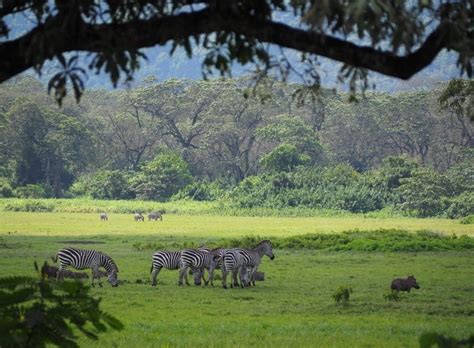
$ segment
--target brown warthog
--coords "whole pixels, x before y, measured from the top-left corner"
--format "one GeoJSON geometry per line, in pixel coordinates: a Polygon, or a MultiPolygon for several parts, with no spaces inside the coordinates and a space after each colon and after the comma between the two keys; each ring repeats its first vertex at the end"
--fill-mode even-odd
{"type": "MultiPolygon", "coordinates": [[[[54,266],[50,266],[47,262],[45,262],[41,269],[41,273],[42,277],[46,278],[57,278],[57,273],[59,269],[59,268],[54,266]]],[[[66,278],[73,279],[88,279],[88,275],[86,273],[82,272],[73,272],[68,270],[64,270],[62,275],[66,278]]]]}
{"type": "Polygon", "coordinates": [[[394,279],[391,284],[391,289],[397,291],[405,291],[410,292],[411,288],[419,289],[420,287],[417,283],[416,279],[412,274],[410,277],[409,275],[407,279],[400,278],[394,279]]]}
{"type": "Polygon", "coordinates": [[[148,218],[149,222],[151,220],[157,221],[159,218],[161,222],[162,220],[162,216],[161,214],[157,212],[153,212],[153,213],[148,214],[148,218]]]}

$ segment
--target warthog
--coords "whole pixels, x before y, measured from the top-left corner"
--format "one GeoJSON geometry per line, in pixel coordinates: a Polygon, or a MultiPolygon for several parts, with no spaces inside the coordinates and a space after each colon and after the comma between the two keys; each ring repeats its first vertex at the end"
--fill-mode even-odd
{"type": "Polygon", "coordinates": [[[162,216],[161,214],[157,212],[153,212],[153,213],[148,214],[148,218],[149,222],[151,220],[157,221],[159,218],[161,222],[162,220],[162,216]]]}
{"type": "Polygon", "coordinates": [[[140,213],[135,213],[134,216],[134,220],[137,221],[144,221],[144,216],[140,213]]]}
{"type": "Polygon", "coordinates": [[[104,212],[100,214],[100,220],[103,221],[108,221],[108,217],[107,213],[104,212]]]}
{"type": "MultiPolygon", "coordinates": [[[[42,277],[46,278],[52,278],[56,279],[57,277],[57,273],[59,270],[59,268],[54,266],[50,266],[47,262],[45,262],[41,269],[41,273],[42,277]]],[[[66,278],[73,279],[87,279],[89,278],[87,274],[83,272],[73,272],[69,270],[64,270],[62,275],[66,278]]],[[[100,271],[100,272],[105,273],[105,272],[100,271]]]]}
{"type": "Polygon", "coordinates": [[[265,273],[263,272],[255,272],[253,276],[253,280],[258,281],[264,281],[265,279],[265,273]]]}
{"type": "Polygon", "coordinates": [[[410,277],[409,275],[407,279],[400,278],[394,279],[391,284],[391,289],[397,291],[405,291],[410,292],[411,288],[419,289],[420,287],[417,283],[416,279],[412,274],[410,277]]]}

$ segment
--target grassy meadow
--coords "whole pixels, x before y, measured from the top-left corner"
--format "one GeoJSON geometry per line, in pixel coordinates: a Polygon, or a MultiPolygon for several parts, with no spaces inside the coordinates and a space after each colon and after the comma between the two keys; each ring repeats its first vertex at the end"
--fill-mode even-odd
{"type": "Polygon", "coordinates": [[[216,281],[216,287],[177,287],[178,271],[161,271],[156,289],[149,285],[149,275],[153,245],[173,246],[212,243],[224,239],[251,236],[282,238],[312,233],[332,234],[357,229],[365,231],[391,229],[401,229],[411,232],[426,230],[448,235],[474,236],[474,225],[462,225],[457,220],[401,218],[373,218],[361,215],[306,217],[256,217],[182,214],[165,214],[163,222],[134,222],[130,214],[110,213],[108,222],[101,222],[97,213],[47,212],[43,213],[0,211],[0,276],[34,274],[32,262],[47,260],[61,247],[70,246],[99,249],[113,256],[120,270],[119,277],[124,283],[117,287],[92,288],[92,293],[102,298],[103,309],[119,318],[125,325],[124,331],[104,333],[96,343],[83,337],[78,341],[82,346],[156,347],[165,346],[286,346],[418,347],[418,338],[423,332],[433,331],[460,338],[474,334],[474,250],[415,252],[362,252],[275,248],[275,260],[264,259],[261,268],[266,274],[266,280],[252,288],[223,290],[216,281]],[[392,278],[414,274],[422,288],[403,295],[401,302],[392,302],[385,299],[392,278]],[[337,305],[331,296],[339,286],[351,286],[354,291],[347,306],[337,305]]]}

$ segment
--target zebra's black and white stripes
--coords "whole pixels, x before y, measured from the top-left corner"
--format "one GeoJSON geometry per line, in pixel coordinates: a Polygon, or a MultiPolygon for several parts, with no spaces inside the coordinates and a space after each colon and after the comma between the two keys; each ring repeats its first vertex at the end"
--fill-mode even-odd
{"type": "Polygon", "coordinates": [[[151,271],[152,275],[152,286],[156,286],[157,282],[156,279],[158,275],[162,268],[165,268],[169,270],[175,270],[180,268],[181,258],[181,251],[158,251],[153,254],[151,271]]]}
{"type": "Polygon", "coordinates": [[[70,266],[76,269],[81,270],[88,268],[92,269],[92,285],[94,285],[94,280],[97,278],[101,287],[99,267],[105,268],[109,283],[115,287],[118,285],[117,272],[118,274],[118,268],[112,258],[101,252],[94,250],[87,250],[72,248],[65,248],[58,251],[55,261],[59,260],[60,264],[58,275],[58,279],[62,278],[62,271],[70,266]]]}
{"type": "Polygon", "coordinates": [[[221,259],[222,281],[223,288],[227,288],[227,274],[232,271],[232,278],[231,283],[233,280],[232,286],[239,286],[243,287],[248,285],[248,276],[247,267],[245,267],[245,263],[244,259],[238,249],[224,249],[223,254],[221,259]],[[237,278],[240,277],[240,285],[237,278]]]}
{"type": "Polygon", "coordinates": [[[274,255],[272,249],[272,243],[268,240],[263,240],[256,245],[253,249],[247,249],[235,248],[241,254],[243,261],[243,267],[246,267],[250,269],[249,275],[249,279],[255,287],[255,281],[253,278],[253,274],[257,271],[262,259],[263,255],[267,255],[272,261],[274,259],[274,255]]]}
{"type": "Polygon", "coordinates": [[[202,273],[206,268],[209,272],[210,278],[211,278],[214,270],[217,265],[219,258],[220,258],[218,254],[212,252],[201,250],[190,249],[186,249],[181,252],[181,259],[179,279],[178,284],[183,286],[183,279],[185,276],[188,268],[192,269],[194,274],[195,274],[194,279],[195,285],[200,285],[202,273]],[[196,275],[200,273],[200,276],[196,275]]]}

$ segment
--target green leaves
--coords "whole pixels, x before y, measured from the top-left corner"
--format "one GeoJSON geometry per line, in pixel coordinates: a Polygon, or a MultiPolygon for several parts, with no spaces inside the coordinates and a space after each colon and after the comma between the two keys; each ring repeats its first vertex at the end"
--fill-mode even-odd
{"type": "Polygon", "coordinates": [[[99,333],[109,330],[123,330],[123,324],[117,319],[109,314],[102,312],[99,307],[100,301],[91,297],[89,293],[89,288],[78,282],[67,282],[59,283],[37,278],[25,277],[10,277],[8,278],[0,278],[0,337],[2,337],[2,344],[9,347],[30,346],[42,347],[48,344],[67,347],[77,347],[76,338],[73,330],[73,326],[90,339],[97,340],[99,333]],[[90,330],[90,325],[94,326],[94,330],[90,330]]]}

